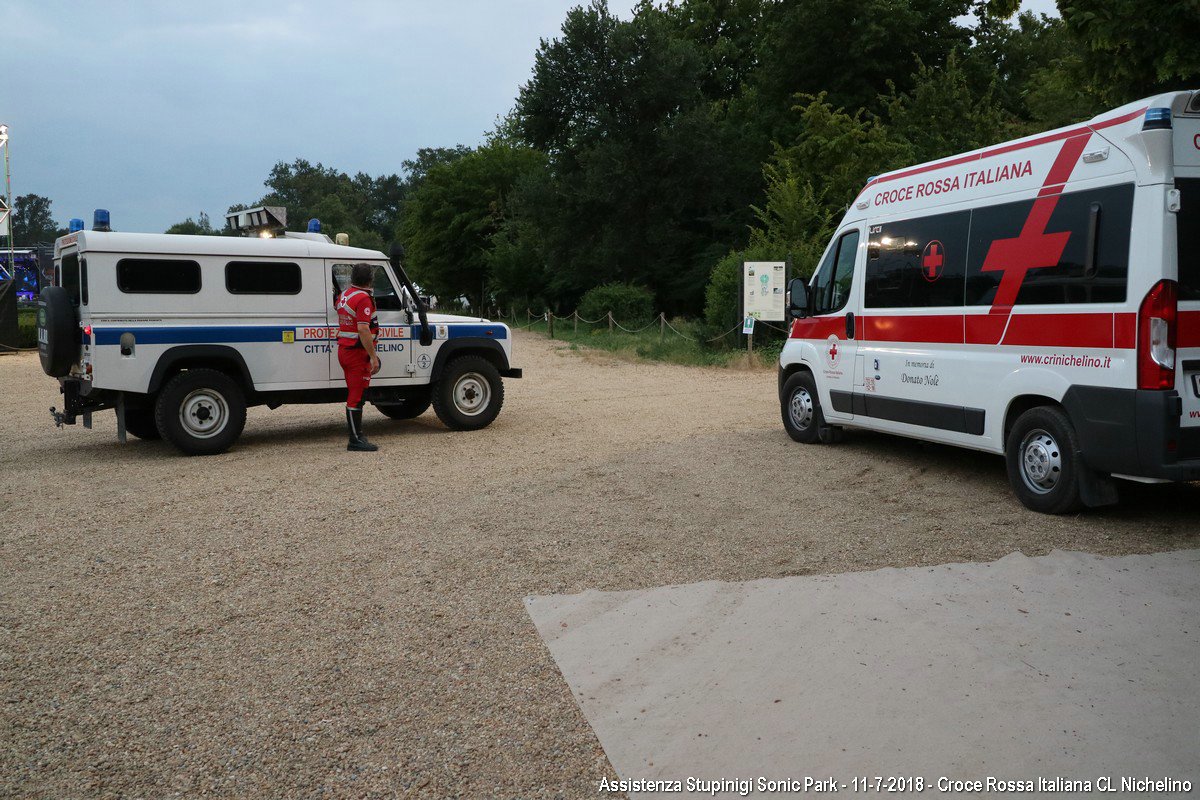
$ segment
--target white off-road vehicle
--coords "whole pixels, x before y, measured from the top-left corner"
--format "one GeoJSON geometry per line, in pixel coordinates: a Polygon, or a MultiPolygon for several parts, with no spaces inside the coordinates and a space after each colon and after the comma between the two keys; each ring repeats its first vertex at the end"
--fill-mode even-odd
{"type": "Polygon", "coordinates": [[[59,380],[64,408],[51,410],[57,424],[90,424],[93,412],[114,409],[122,443],[127,432],[144,439],[163,438],[186,454],[212,454],[226,451],[243,431],[247,406],[346,402],[346,388],[337,356],[335,299],[348,285],[351,266],[362,262],[375,265],[374,292],[380,328],[377,343],[382,364],[365,398],[392,420],[417,417],[432,405],[439,419],[452,430],[483,429],[498,416],[504,399],[503,377],[521,378],[521,370],[511,366],[511,332],[506,325],[484,319],[430,313],[401,265],[402,248],[394,248],[390,258],[380,252],[334,243],[318,229],[303,233],[283,231],[283,209],[258,208],[229,215],[231,226],[258,234],[245,237],[123,233],[108,231],[107,212],[99,213],[95,230],[76,230],[56,240],[54,285],[43,290],[38,315],[39,356],[45,373],[59,380]]]}

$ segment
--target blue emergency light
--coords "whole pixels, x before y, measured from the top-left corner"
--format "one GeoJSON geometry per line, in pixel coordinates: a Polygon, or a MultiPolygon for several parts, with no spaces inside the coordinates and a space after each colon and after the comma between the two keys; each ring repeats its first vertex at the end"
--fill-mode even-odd
{"type": "Polygon", "coordinates": [[[109,210],[104,209],[96,209],[94,212],[93,231],[111,231],[109,210]]]}
{"type": "Polygon", "coordinates": [[[73,218],[69,220],[68,229],[68,233],[75,233],[83,230],[85,226],[84,220],[79,218],[73,218]]]}
{"type": "Polygon", "coordinates": [[[321,225],[320,220],[316,218],[311,218],[308,223],[307,230],[310,233],[321,233],[321,225]]]}
{"type": "Polygon", "coordinates": [[[1166,129],[1172,129],[1172,117],[1170,108],[1160,107],[1155,107],[1146,109],[1143,130],[1166,129]]]}

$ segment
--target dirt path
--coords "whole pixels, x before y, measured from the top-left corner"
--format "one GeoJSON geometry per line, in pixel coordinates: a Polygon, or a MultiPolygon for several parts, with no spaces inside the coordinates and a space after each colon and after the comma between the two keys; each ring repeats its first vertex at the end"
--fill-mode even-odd
{"type": "Polygon", "coordinates": [[[327,796],[591,797],[609,765],[521,604],[525,595],[993,559],[1018,549],[1032,556],[1057,548],[1114,554],[1200,546],[1197,486],[1133,487],[1121,507],[1085,516],[1050,518],[1026,512],[1011,496],[999,458],[863,433],[836,447],[802,447],[787,440],[778,420],[774,374],[628,363],[563,349],[539,336],[518,334],[515,359],[527,379],[507,382],[507,405],[494,426],[474,434],[450,434],[430,415],[403,424],[368,411],[368,434],[384,448],[377,456],[344,453],[341,419],[335,406],[253,409],[241,444],[223,457],[184,460],[160,443],[117,444],[108,414],[92,430],[52,428],[46,409],[59,399],[33,356],[0,356],[0,796],[327,796]],[[366,477],[375,487],[370,498],[356,488],[366,477]]]}

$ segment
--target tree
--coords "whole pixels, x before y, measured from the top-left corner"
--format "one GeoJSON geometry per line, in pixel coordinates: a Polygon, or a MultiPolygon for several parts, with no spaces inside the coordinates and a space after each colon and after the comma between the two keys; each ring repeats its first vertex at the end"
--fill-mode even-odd
{"type": "Polygon", "coordinates": [[[214,229],[211,224],[208,216],[205,212],[201,211],[197,221],[190,217],[182,222],[176,223],[168,228],[164,233],[171,234],[196,235],[220,235],[221,231],[214,229]]]}
{"type": "MultiPolygon", "coordinates": [[[[34,194],[27,194],[14,198],[12,210],[12,234],[14,244],[29,245],[53,241],[60,233],[60,229],[54,221],[51,209],[52,201],[48,198],[34,194]]],[[[8,231],[4,229],[3,234],[7,235],[8,231]]]]}
{"type": "Polygon", "coordinates": [[[1064,23],[1083,51],[1083,67],[1093,86],[1108,105],[1124,104],[1157,92],[1194,86],[1200,78],[1200,54],[1194,44],[1200,37],[1200,6],[1193,0],[1058,0],[1058,8],[1064,23]]]}
{"type": "MultiPolygon", "coordinates": [[[[714,259],[727,250],[731,241],[745,240],[750,205],[761,187],[759,164],[770,148],[756,130],[731,114],[728,98],[705,96],[720,93],[740,66],[718,81],[709,80],[714,58],[699,34],[683,35],[691,24],[679,8],[665,12],[649,4],[639,5],[632,19],[624,22],[611,15],[604,0],[595,0],[591,5],[568,12],[560,38],[540,43],[531,80],[520,92],[514,127],[525,143],[549,154],[550,170],[542,181],[522,185],[523,204],[540,230],[551,271],[550,288],[556,297],[573,304],[591,286],[614,281],[643,283],[656,292],[661,306],[672,312],[699,310],[704,281],[714,259]]],[[[699,10],[704,2],[687,6],[699,10]]]]}
{"type": "Polygon", "coordinates": [[[407,202],[401,228],[413,279],[431,292],[447,300],[465,295],[476,309],[482,309],[486,299],[490,263],[488,253],[505,221],[507,195],[522,176],[545,169],[545,157],[535,150],[502,142],[495,142],[449,162],[432,166],[407,202]]]}

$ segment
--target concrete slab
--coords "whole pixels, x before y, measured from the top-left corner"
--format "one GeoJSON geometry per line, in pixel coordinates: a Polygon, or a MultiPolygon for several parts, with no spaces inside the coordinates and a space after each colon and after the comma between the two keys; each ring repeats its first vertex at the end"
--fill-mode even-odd
{"type": "MultiPolygon", "coordinates": [[[[834,778],[850,791],[854,776],[974,779],[1036,780],[1112,778],[1117,789],[1123,777],[1200,781],[1200,550],[1111,558],[1061,551],[1032,559],[1016,553],[994,562],[762,580],[739,584],[713,582],[620,592],[526,598],[527,609],[621,779],[681,779],[751,780],[768,779],[834,778]]],[[[716,795],[737,796],[745,786],[730,784],[716,795]]]]}

